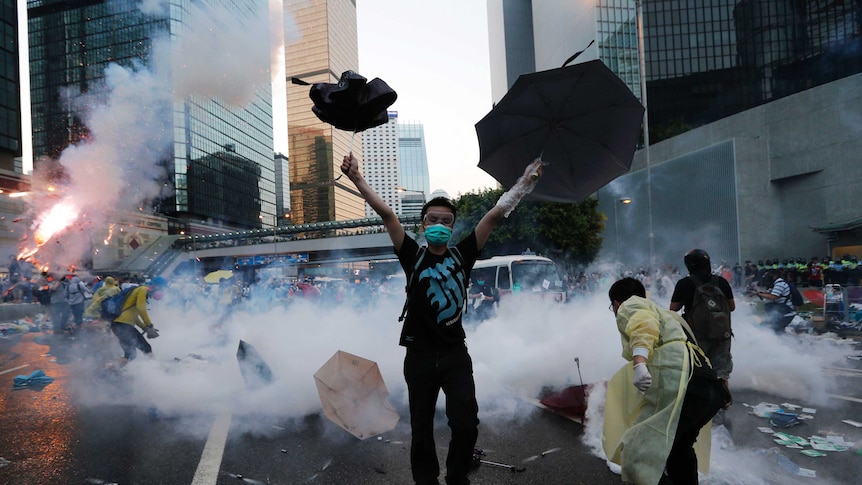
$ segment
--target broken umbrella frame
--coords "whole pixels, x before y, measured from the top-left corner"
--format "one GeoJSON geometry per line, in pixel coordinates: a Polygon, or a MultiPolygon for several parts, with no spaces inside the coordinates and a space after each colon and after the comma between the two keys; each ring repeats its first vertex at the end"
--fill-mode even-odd
{"type": "Polygon", "coordinates": [[[524,467],[519,467],[512,465],[486,460],[482,458],[486,455],[483,449],[479,448],[474,448],[472,459],[474,466],[479,466],[482,464],[507,469],[514,473],[515,472],[523,472],[527,469],[524,467]]]}

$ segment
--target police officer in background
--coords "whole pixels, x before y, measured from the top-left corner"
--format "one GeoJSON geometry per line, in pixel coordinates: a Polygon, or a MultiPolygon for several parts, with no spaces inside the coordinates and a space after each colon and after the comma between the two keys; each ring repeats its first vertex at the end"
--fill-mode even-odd
{"type": "Polygon", "coordinates": [[[499,291],[490,285],[484,280],[484,276],[478,275],[476,278],[475,283],[470,286],[469,298],[472,306],[469,310],[475,320],[480,322],[496,316],[496,305],[499,301],[499,291]]]}

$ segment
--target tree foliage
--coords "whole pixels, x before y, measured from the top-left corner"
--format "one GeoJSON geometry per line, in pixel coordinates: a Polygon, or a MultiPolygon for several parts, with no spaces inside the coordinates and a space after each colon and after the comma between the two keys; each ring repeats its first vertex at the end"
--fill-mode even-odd
{"type": "MultiPolygon", "coordinates": [[[[482,257],[511,254],[520,254],[528,249],[551,258],[557,262],[569,266],[587,265],[595,259],[603,242],[599,234],[604,230],[603,216],[597,210],[598,201],[593,197],[577,203],[562,203],[542,202],[523,200],[508,218],[501,220],[490,236],[482,252],[482,257]]],[[[458,210],[458,214],[453,239],[458,240],[466,236],[495,204],[504,191],[500,189],[488,189],[481,192],[464,194],[454,202],[458,210]]]]}

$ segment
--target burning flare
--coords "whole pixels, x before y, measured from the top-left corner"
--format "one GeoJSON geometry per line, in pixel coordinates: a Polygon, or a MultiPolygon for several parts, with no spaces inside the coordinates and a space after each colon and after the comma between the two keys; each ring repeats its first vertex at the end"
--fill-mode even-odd
{"type": "Polygon", "coordinates": [[[25,259],[32,256],[46,243],[53,237],[67,228],[75,222],[78,217],[79,211],[78,207],[69,200],[65,200],[58,203],[40,215],[36,220],[34,225],[33,238],[36,247],[22,250],[17,257],[25,259]]]}

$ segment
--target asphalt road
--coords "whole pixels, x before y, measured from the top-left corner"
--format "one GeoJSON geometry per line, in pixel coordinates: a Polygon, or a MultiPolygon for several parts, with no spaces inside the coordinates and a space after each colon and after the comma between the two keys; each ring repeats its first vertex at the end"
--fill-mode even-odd
{"type": "MultiPolygon", "coordinates": [[[[30,333],[0,342],[0,456],[9,462],[0,468],[0,483],[21,485],[38,484],[192,484],[201,485],[247,483],[286,484],[412,484],[409,463],[409,427],[406,409],[397,409],[403,418],[395,429],[377,438],[359,441],[318,414],[266,424],[252,433],[247,431],[255,416],[203,415],[195,417],[201,432],[189,434],[189,416],[164,416],[135,395],[134,382],[98,369],[106,359],[105,341],[96,336],[83,336],[74,341],[48,334],[30,333]],[[42,369],[56,381],[41,388],[12,390],[13,376],[42,369]],[[106,388],[116,396],[116,404],[86,405],[88,392],[106,392],[106,388]]],[[[470,475],[474,484],[571,484],[620,483],[619,478],[580,441],[584,426],[524,402],[516,420],[497,420],[481,423],[479,445],[486,453],[485,460],[515,466],[524,471],[483,464],[470,475]]],[[[442,412],[437,423],[438,452],[441,464],[445,463],[449,435],[442,412]]]]}
{"type": "MultiPolygon", "coordinates": [[[[40,332],[0,339],[0,484],[166,484],[223,485],[239,483],[260,484],[412,484],[409,465],[409,429],[406,409],[397,409],[403,418],[395,429],[377,438],[359,441],[318,414],[272,422],[251,414],[237,415],[231,413],[171,416],[156,411],[136,392],[134,379],[100,370],[111,351],[108,337],[90,333],[73,341],[40,332]],[[12,391],[13,376],[42,369],[56,381],[43,387],[12,391]],[[113,396],[113,402],[91,405],[87,396],[96,392],[113,396]]],[[[475,485],[538,484],[615,484],[623,482],[581,441],[587,430],[579,424],[523,401],[510,419],[485,419],[481,425],[478,445],[486,452],[485,460],[524,469],[520,472],[492,465],[480,465],[470,477],[475,485]]],[[[804,456],[793,450],[775,448],[772,436],[756,430],[767,422],[751,414],[745,404],[786,401],[780,397],[749,391],[735,392],[736,403],[729,412],[734,449],[713,451],[714,472],[704,484],[858,483],[862,472],[862,456],[849,451],[816,458],[804,456]],[[816,470],[817,479],[795,477],[779,466],[777,455],[763,452],[772,448],[801,467],[816,470]],[[744,466],[753,476],[741,472],[744,466]]],[[[862,421],[862,402],[836,398],[804,424],[784,431],[798,435],[838,433],[850,440],[862,442],[862,430],[841,422],[842,418],[862,421]]],[[[449,434],[441,412],[437,424],[438,456],[444,464],[449,434]]],[[[859,362],[849,362],[842,378],[856,384],[861,376],[859,362]]]]}

